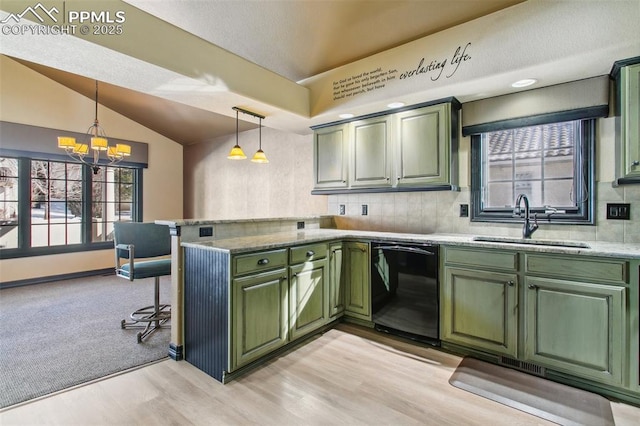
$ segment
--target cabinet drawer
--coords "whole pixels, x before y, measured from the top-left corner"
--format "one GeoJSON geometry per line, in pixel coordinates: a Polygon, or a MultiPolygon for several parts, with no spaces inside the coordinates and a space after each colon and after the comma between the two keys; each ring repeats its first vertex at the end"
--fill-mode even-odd
{"type": "Polygon", "coordinates": [[[294,265],[300,263],[325,258],[327,254],[328,249],[326,244],[311,244],[309,245],[294,247],[290,249],[290,264],[294,265]]]}
{"type": "Polygon", "coordinates": [[[628,268],[628,262],[623,260],[576,257],[549,256],[530,254],[526,254],[525,261],[526,274],[531,274],[546,275],[554,278],[559,277],[582,280],[608,282],[614,284],[627,284],[629,279],[628,268]]]}
{"type": "Polygon", "coordinates": [[[448,264],[453,264],[473,266],[490,269],[498,269],[508,271],[515,271],[518,267],[518,256],[517,252],[501,251],[495,250],[487,251],[489,250],[482,251],[475,249],[469,249],[445,247],[445,262],[448,264]]]}
{"type": "Polygon", "coordinates": [[[233,267],[234,275],[239,275],[282,267],[287,264],[287,253],[286,249],[281,249],[279,250],[275,250],[249,254],[245,255],[235,256],[233,260],[233,267]]]}

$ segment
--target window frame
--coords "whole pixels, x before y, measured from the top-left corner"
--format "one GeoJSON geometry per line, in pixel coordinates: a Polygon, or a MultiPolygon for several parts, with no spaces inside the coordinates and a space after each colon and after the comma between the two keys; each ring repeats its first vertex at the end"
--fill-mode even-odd
{"type": "MultiPolygon", "coordinates": [[[[531,215],[536,214],[538,222],[554,224],[595,225],[595,149],[597,133],[596,118],[587,118],[581,120],[580,126],[581,146],[576,148],[576,163],[574,181],[576,187],[585,187],[588,197],[578,204],[577,208],[561,213],[546,214],[543,208],[531,208],[531,215]]],[[[482,133],[520,128],[536,125],[541,125],[581,119],[577,117],[569,117],[565,114],[547,115],[545,122],[532,123],[529,119],[511,120],[483,125],[480,132],[471,134],[471,189],[470,198],[471,222],[518,223],[522,223],[522,218],[513,216],[513,208],[495,209],[497,208],[485,209],[483,205],[483,194],[482,189],[484,168],[483,167],[483,152],[482,133]]]]}
{"type": "MultiPolygon", "coordinates": [[[[46,158],[40,155],[34,156],[21,156],[3,155],[3,157],[12,158],[18,160],[18,248],[0,249],[0,259],[7,259],[88,251],[113,249],[113,241],[106,241],[92,242],[92,221],[91,217],[92,195],[92,166],[82,163],[82,175],[83,183],[82,188],[83,212],[81,226],[82,243],[31,247],[31,161],[47,161],[76,164],[78,163],[54,156],[46,158]]],[[[133,170],[133,178],[135,182],[133,186],[131,221],[141,221],[143,216],[142,208],[143,168],[129,165],[100,165],[101,168],[106,167],[125,168],[133,170]]]]}

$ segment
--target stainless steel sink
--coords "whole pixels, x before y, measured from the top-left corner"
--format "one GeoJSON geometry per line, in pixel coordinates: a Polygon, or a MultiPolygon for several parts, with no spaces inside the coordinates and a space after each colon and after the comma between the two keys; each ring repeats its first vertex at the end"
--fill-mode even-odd
{"type": "Polygon", "coordinates": [[[524,239],[520,238],[498,237],[478,236],[473,238],[474,241],[485,242],[505,243],[510,244],[519,244],[543,246],[561,247],[578,248],[590,248],[590,246],[584,243],[578,242],[547,240],[524,239]]]}

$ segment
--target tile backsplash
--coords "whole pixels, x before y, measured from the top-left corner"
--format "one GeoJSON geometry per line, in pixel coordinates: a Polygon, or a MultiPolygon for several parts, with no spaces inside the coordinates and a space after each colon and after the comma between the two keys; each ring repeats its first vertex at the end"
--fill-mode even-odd
{"type": "MultiPolygon", "coordinates": [[[[396,232],[422,233],[455,233],[517,237],[521,236],[522,224],[516,224],[471,222],[469,217],[460,217],[460,204],[470,204],[470,192],[468,187],[457,191],[442,191],[330,195],[328,201],[328,214],[334,215],[336,228],[396,232]],[[345,215],[340,215],[340,205],[345,205],[345,215]],[[367,205],[367,215],[362,215],[363,205],[367,205]]],[[[611,182],[603,182],[596,185],[596,225],[551,225],[539,220],[540,227],[533,238],[640,243],[640,185],[612,186],[611,182]],[[631,220],[606,220],[606,203],[631,203],[631,220]]]]}

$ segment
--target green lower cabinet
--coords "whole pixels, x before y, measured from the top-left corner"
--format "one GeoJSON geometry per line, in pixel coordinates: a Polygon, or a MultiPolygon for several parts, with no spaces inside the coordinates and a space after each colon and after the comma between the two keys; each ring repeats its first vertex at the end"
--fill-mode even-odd
{"type": "Polygon", "coordinates": [[[442,340],[503,355],[517,357],[517,327],[518,323],[517,302],[517,286],[518,278],[516,274],[491,272],[472,269],[445,267],[442,281],[442,340]]]}
{"type": "Polygon", "coordinates": [[[329,314],[331,318],[338,317],[344,313],[345,307],[344,301],[345,297],[345,281],[343,271],[343,248],[342,243],[338,243],[330,245],[329,252],[329,314]]]}
{"type": "Polygon", "coordinates": [[[554,369],[608,384],[617,385],[623,384],[625,337],[624,328],[626,307],[625,288],[621,287],[533,277],[526,277],[525,282],[525,305],[526,341],[524,347],[525,360],[554,369]]]}
{"type": "Polygon", "coordinates": [[[288,340],[288,288],[287,269],[280,269],[271,272],[247,276],[242,278],[237,278],[232,281],[234,303],[232,307],[233,320],[231,349],[232,353],[232,371],[286,344],[288,340]]]}
{"type": "Polygon", "coordinates": [[[371,303],[369,271],[369,249],[368,243],[354,242],[346,242],[343,247],[345,266],[345,315],[351,317],[367,321],[371,321],[371,303]]]}
{"type": "Polygon", "coordinates": [[[315,330],[328,322],[329,314],[329,299],[327,265],[327,260],[323,259],[292,266],[289,268],[290,278],[289,298],[290,304],[290,339],[295,339],[315,330]]]}

